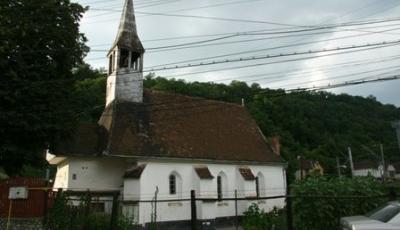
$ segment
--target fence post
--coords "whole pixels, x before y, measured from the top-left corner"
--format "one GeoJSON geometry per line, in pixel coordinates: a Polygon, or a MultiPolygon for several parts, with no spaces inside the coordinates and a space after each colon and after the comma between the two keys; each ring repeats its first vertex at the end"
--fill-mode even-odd
{"type": "Polygon", "coordinates": [[[286,171],[286,179],[287,183],[286,192],[286,201],[287,225],[287,230],[293,230],[293,224],[292,207],[292,199],[290,191],[290,189],[289,177],[286,171]]]}
{"type": "Polygon", "coordinates": [[[238,207],[238,198],[237,191],[235,188],[235,215],[236,219],[235,220],[235,224],[236,230],[238,230],[239,226],[238,207]]]}
{"type": "Polygon", "coordinates": [[[391,186],[390,185],[389,190],[388,197],[390,201],[394,201],[397,200],[397,195],[395,187],[391,186]]]}
{"type": "Polygon", "coordinates": [[[197,216],[196,201],[195,190],[191,190],[191,228],[192,230],[196,230],[197,228],[197,216]]]}
{"type": "Polygon", "coordinates": [[[48,211],[48,204],[49,194],[48,185],[48,181],[47,179],[45,183],[44,196],[44,201],[43,206],[44,204],[43,211],[43,219],[42,221],[43,225],[47,224],[48,220],[47,221],[48,211]]]}
{"type": "Polygon", "coordinates": [[[118,199],[119,195],[118,192],[114,192],[113,194],[112,209],[111,217],[110,222],[110,230],[116,229],[117,222],[118,216],[119,204],[118,199]]]}
{"type": "Polygon", "coordinates": [[[91,206],[91,202],[92,198],[91,195],[90,190],[87,190],[86,196],[84,201],[86,202],[85,213],[85,230],[90,225],[89,220],[91,206]]]}

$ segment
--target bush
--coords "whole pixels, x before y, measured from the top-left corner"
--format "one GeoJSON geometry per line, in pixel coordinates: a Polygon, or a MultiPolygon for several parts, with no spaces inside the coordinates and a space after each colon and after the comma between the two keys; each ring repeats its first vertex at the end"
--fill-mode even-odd
{"type": "Polygon", "coordinates": [[[282,230],[286,229],[285,224],[285,219],[283,215],[284,211],[278,209],[274,207],[274,208],[271,212],[267,213],[260,209],[257,204],[253,203],[249,207],[244,213],[243,221],[242,225],[245,230],[282,230]]]}
{"type": "Polygon", "coordinates": [[[297,230],[320,230],[322,225],[325,230],[337,230],[339,226],[340,217],[364,214],[385,203],[387,198],[378,196],[383,196],[387,194],[385,186],[379,181],[371,177],[339,178],[330,178],[318,176],[313,176],[295,183],[291,187],[292,195],[297,196],[305,196],[293,198],[293,204],[294,224],[297,230]],[[349,198],[349,196],[359,196],[359,198],[349,198]],[[367,198],[362,196],[369,196],[375,198],[367,198]],[[324,196],[319,199],[318,196],[324,196]]]}

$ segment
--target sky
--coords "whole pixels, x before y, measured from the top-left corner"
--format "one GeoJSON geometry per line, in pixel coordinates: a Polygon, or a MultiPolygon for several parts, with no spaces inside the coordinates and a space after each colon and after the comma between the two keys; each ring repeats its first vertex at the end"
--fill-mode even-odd
{"type": "MultiPolygon", "coordinates": [[[[284,89],[288,90],[305,87],[316,87],[360,80],[368,80],[396,76],[400,69],[400,43],[396,43],[400,38],[400,2],[396,0],[332,0],[328,1],[314,0],[134,0],[138,33],[146,50],[144,58],[144,73],[154,72],[157,76],[195,81],[209,81],[228,84],[233,80],[245,81],[249,84],[258,83],[263,87],[284,89]],[[162,67],[177,67],[169,70],[163,70],[162,67]]],[[[124,0],[75,0],[89,9],[81,21],[81,32],[85,33],[91,51],[86,58],[86,62],[96,68],[107,67],[106,55],[116,35],[124,0]]],[[[389,81],[342,87],[328,90],[334,93],[344,93],[366,97],[372,95],[382,102],[400,106],[400,80],[389,81]]]]}

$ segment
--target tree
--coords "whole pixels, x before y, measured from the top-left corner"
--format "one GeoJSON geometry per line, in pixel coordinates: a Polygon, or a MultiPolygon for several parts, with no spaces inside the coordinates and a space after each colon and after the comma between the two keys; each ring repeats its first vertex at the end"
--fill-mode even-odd
{"type": "Polygon", "coordinates": [[[10,174],[16,174],[24,163],[40,164],[42,160],[42,152],[52,141],[67,135],[74,127],[78,120],[73,108],[74,95],[72,94],[75,80],[71,70],[81,62],[88,49],[85,45],[86,37],[79,32],[79,22],[85,9],[81,6],[68,0],[10,0],[0,2],[0,137],[0,165],[10,174]]]}

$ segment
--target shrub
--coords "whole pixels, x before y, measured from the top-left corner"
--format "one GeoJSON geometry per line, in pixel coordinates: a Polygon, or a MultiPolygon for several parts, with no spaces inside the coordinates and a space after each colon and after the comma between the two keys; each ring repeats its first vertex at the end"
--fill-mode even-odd
{"type": "Polygon", "coordinates": [[[285,224],[285,219],[283,215],[284,211],[276,208],[274,208],[271,212],[267,213],[260,209],[257,204],[253,203],[248,208],[244,213],[242,225],[245,230],[281,230],[286,229],[285,224]]]}
{"type": "Polygon", "coordinates": [[[320,230],[322,225],[325,230],[337,230],[339,226],[340,217],[364,214],[385,203],[388,198],[380,197],[387,194],[385,186],[379,181],[371,177],[339,178],[331,178],[319,176],[311,176],[304,180],[298,181],[291,186],[292,195],[301,197],[293,197],[293,204],[294,224],[297,230],[320,230]],[[348,198],[351,196],[359,196],[359,198],[348,198]],[[363,196],[370,196],[370,198],[363,196]]]}

